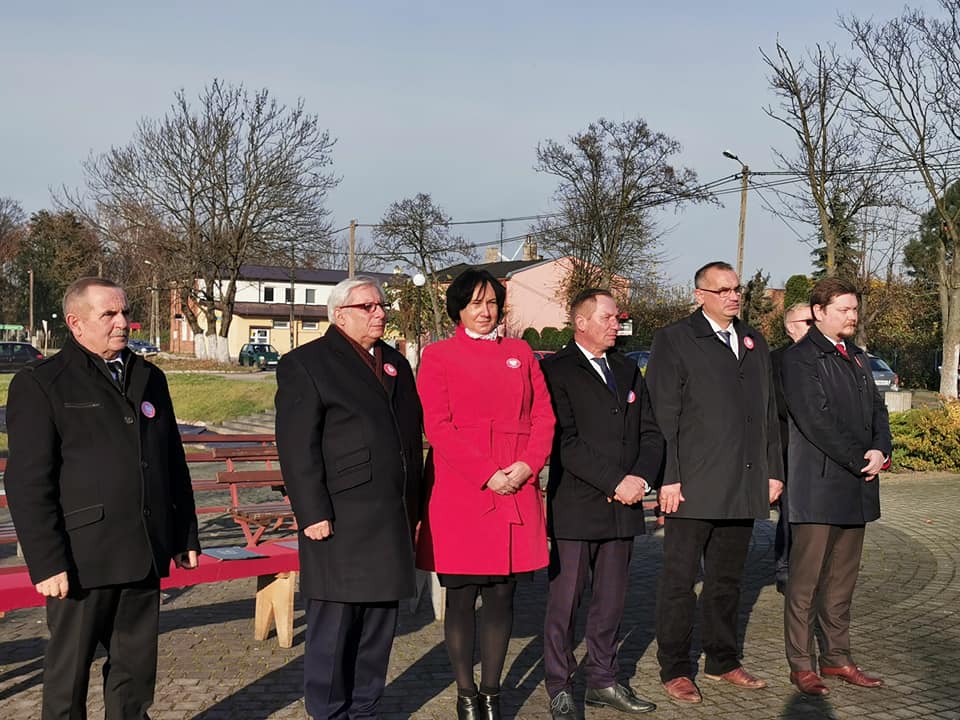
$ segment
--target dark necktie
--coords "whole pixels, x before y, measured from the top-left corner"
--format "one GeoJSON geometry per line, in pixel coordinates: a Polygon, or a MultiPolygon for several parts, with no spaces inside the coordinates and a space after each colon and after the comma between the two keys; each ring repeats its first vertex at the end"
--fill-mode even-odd
{"type": "Polygon", "coordinates": [[[848,353],[843,343],[836,343],[836,347],[838,351],[845,359],[849,360],[850,358],[848,353]]]}
{"type": "Polygon", "coordinates": [[[598,358],[591,358],[592,361],[598,365],[602,372],[606,382],[607,387],[616,395],[617,389],[616,383],[614,377],[605,357],[598,358]]]}
{"type": "Polygon", "coordinates": [[[717,330],[718,333],[728,348],[733,351],[731,339],[731,332],[728,330],[717,330]]]}
{"type": "Polygon", "coordinates": [[[123,365],[123,361],[117,358],[116,360],[108,361],[107,364],[111,372],[118,387],[122,390],[123,388],[123,374],[124,370],[123,365]]]}

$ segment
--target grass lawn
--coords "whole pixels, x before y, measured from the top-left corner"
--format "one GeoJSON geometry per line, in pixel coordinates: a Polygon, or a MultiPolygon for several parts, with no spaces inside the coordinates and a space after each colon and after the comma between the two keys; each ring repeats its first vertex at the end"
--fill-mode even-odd
{"type": "MultiPolygon", "coordinates": [[[[240,375],[235,379],[203,374],[185,374],[175,373],[167,376],[176,414],[179,419],[187,422],[218,423],[232,418],[264,411],[272,408],[276,386],[275,378],[245,379],[240,375]]],[[[0,406],[6,405],[9,384],[13,377],[13,373],[0,375],[0,406]]],[[[7,433],[0,433],[0,454],[7,451],[7,433]]]]}

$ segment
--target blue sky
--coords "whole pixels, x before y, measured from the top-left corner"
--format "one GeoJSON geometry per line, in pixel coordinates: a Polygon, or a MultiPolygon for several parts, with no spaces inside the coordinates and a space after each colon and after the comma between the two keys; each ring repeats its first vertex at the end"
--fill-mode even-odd
{"type": "MultiPolygon", "coordinates": [[[[594,2],[241,2],[87,2],[5,3],[0,30],[0,195],[17,199],[28,213],[50,206],[50,188],[82,185],[81,160],[132,139],[139,118],[162,116],[181,87],[192,97],[215,76],[253,89],[265,87],[280,101],[292,105],[299,97],[336,139],[333,170],[344,179],[328,200],[335,224],[376,222],[391,202],[426,191],[457,221],[549,213],[554,180],[533,171],[536,143],[547,138],[562,140],[602,116],[618,121],[639,117],[684,145],[678,163],[694,168],[703,182],[736,173],[738,165],[720,155],[728,147],[755,170],[773,169],[771,147],[788,148],[791,138],[761,111],[772,100],[758,47],[771,51],[778,37],[795,55],[816,42],[849,45],[838,25],[836,2],[594,2]]],[[[665,275],[686,283],[696,267],[713,258],[735,261],[739,195],[729,195],[721,207],[701,207],[663,214],[665,275]]],[[[809,248],[752,193],[748,203],[745,276],[762,266],[779,285],[791,274],[809,271],[809,248]]],[[[885,19],[899,13],[902,0],[847,0],[841,11],[885,19]]],[[[500,226],[472,226],[464,233],[476,243],[496,240],[500,226]]],[[[506,227],[506,235],[520,235],[527,227],[520,223],[506,227]]],[[[934,2],[913,2],[916,7],[933,8],[934,2]]]]}

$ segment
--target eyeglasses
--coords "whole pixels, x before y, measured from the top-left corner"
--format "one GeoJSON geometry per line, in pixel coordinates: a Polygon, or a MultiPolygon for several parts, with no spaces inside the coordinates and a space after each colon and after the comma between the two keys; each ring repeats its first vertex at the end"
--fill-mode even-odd
{"type": "Polygon", "coordinates": [[[339,309],[345,309],[350,308],[361,309],[368,314],[372,314],[379,308],[385,312],[389,309],[386,304],[382,302],[373,302],[371,303],[365,303],[345,305],[341,305],[339,309]]]}
{"type": "Polygon", "coordinates": [[[808,318],[806,319],[800,319],[789,321],[789,324],[795,324],[800,323],[804,324],[809,327],[813,325],[815,321],[812,319],[808,318]]]}
{"type": "Polygon", "coordinates": [[[706,288],[696,288],[699,290],[717,295],[721,297],[727,297],[731,295],[741,295],[744,289],[743,286],[738,285],[738,286],[731,288],[710,289],[706,288]]]}

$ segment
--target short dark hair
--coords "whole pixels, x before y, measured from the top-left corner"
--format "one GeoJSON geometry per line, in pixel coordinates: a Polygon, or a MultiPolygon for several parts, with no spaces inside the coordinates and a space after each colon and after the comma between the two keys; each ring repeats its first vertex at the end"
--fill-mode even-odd
{"type": "Polygon", "coordinates": [[[498,321],[502,321],[506,295],[506,288],[499,282],[495,276],[485,269],[470,267],[455,278],[446,291],[446,306],[447,314],[456,325],[460,323],[460,313],[472,300],[478,286],[483,287],[489,284],[493,289],[497,303],[498,321]]]}
{"type": "Polygon", "coordinates": [[[856,287],[848,281],[837,277],[831,277],[820,280],[812,289],[810,295],[810,303],[811,307],[815,305],[825,307],[837,297],[841,295],[850,294],[857,296],[859,301],[859,295],[856,287]]]}
{"type": "Polygon", "coordinates": [[[62,309],[65,317],[71,311],[71,307],[81,298],[86,294],[87,290],[91,287],[104,287],[123,291],[122,287],[114,281],[105,278],[93,276],[79,278],[70,284],[65,291],[62,302],[62,309]]]}
{"type": "Polygon", "coordinates": [[[602,288],[587,288],[580,291],[570,302],[570,322],[573,326],[576,316],[586,303],[590,302],[595,306],[597,297],[602,296],[610,297],[611,299],[615,299],[609,290],[602,288]]]}
{"type": "Polygon", "coordinates": [[[734,267],[724,261],[714,261],[704,265],[695,272],[694,279],[694,284],[695,288],[700,288],[701,282],[708,271],[712,269],[716,269],[726,271],[735,271],[734,267]]]}

